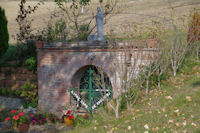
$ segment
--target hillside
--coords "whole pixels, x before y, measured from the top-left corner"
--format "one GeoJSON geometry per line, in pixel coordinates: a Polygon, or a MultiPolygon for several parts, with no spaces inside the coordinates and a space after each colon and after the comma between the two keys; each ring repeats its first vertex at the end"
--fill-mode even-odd
{"type": "MultiPolygon", "coordinates": [[[[112,14],[112,16],[107,22],[105,26],[105,34],[113,30],[115,34],[122,34],[127,30],[124,26],[130,25],[129,30],[132,31],[135,25],[145,26],[153,24],[153,21],[157,21],[167,27],[171,25],[172,14],[174,19],[181,18],[186,20],[184,22],[187,26],[187,21],[191,11],[195,8],[200,8],[200,2],[197,0],[150,0],[152,1],[146,0],[120,0],[119,4],[118,2],[117,14],[112,14]]],[[[18,32],[18,26],[15,20],[17,16],[19,9],[19,1],[14,1],[0,0],[0,6],[4,8],[6,12],[6,15],[8,19],[8,28],[10,36],[10,43],[15,43],[16,41],[13,36],[18,32]]],[[[58,10],[54,2],[49,1],[44,3],[46,4],[40,6],[37,11],[29,17],[34,19],[32,25],[33,30],[37,31],[37,30],[45,27],[48,22],[50,18],[50,14],[54,11],[58,10]]],[[[96,13],[96,6],[100,6],[93,0],[91,5],[84,9],[84,13],[83,15],[87,16],[91,15],[92,12],[96,13]]],[[[28,1],[27,4],[33,6],[38,2],[36,1],[28,1]]],[[[182,23],[182,20],[179,21],[182,23]]]]}

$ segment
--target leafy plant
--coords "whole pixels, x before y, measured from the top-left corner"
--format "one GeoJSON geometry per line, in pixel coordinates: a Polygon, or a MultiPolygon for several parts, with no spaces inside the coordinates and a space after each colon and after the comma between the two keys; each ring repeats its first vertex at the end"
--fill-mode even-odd
{"type": "Polygon", "coordinates": [[[5,96],[14,97],[15,95],[15,91],[8,88],[1,88],[0,91],[0,95],[5,96]]]}
{"type": "Polygon", "coordinates": [[[30,119],[28,115],[23,112],[22,112],[15,110],[11,110],[10,113],[9,117],[6,117],[5,120],[6,121],[12,120],[11,121],[14,127],[17,127],[18,124],[28,123],[29,124],[30,123],[30,119]]]}
{"type": "Polygon", "coordinates": [[[34,125],[42,125],[48,123],[59,123],[57,122],[61,123],[62,121],[63,120],[59,118],[55,115],[49,112],[47,113],[42,113],[36,114],[31,116],[31,123],[34,125]]]}
{"type": "Polygon", "coordinates": [[[35,89],[36,89],[36,86],[31,84],[29,83],[31,82],[27,82],[27,83],[15,92],[16,96],[24,98],[26,101],[25,105],[30,106],[28,105],[33,105],[33,107],[37,106],[38,101],[38,97],[37,92],[35,89]]]}
{"type": "Polygon", "coordinates": [[[67,30],[66,21],[65,23],[63,19],[59,19],[59,20],[54,23],[55,24],[50,23],[48,24],[46,32],[46,36],[47,36],[46,40],[49,41],[66,41],[68,32],[67,30]]]}
{"type": "Polygon", "coordinates": [[[0,31],[0,57],[5,53],[9,46],[8,42],[9,40],[9,36],[7,27],[7,23],[8,23],[7,19],[5,15],[5,10],[3,10],[0,6],[0,26],[1,24],[0,31]]]}
{"type": "Polygon", "coordinates": [[[2,88],[1,91],[1,95],[6,96],[8,93],[6,88],[2,88]]]}
{"type": "Polygon", "coordinates": [[[27,59],[26,58],[25,65],[26,67],[34,72],[37,70],[37,61],[35,57],[31,57],[27,59]]]}

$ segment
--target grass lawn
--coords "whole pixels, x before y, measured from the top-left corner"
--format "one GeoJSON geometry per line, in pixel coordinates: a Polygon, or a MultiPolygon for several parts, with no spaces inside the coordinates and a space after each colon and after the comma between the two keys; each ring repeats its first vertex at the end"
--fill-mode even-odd
{"type": "Polygon", "coordinates": [[[127,132],[134,133],[134,132],[138,133],[147,133],[156,132],[165,133],[174,132],[181,133],[185,132],[190,133],[200,133],[200,63],[189,62],[179,73],[176,77],[169,78],[163,82],[162,89],[161,91],[155,90],[157,89],[152,90],[148,96],[144,96],[140,98],[137,104],[129,111],[123,111],[121,114],[119,119],[116,119],[112,113],[106,113],[104,110],[94,115],[94,119],[87,123],[77,125],[72,132],[77,133],[81,132],[82,133],[101,133],[105,132],[114,133],[123,133],[127,132]]]}

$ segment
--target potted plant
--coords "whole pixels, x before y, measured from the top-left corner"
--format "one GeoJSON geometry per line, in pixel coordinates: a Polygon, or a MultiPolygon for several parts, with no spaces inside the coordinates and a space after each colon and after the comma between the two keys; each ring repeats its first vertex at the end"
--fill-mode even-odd
{"type": "Polygon", "coordinates": [[[67,126],[71,126],[73,122],[73,114],[71,110],[66,111],[68,112],[63,116],[63,119],[65,123],[67,126]]]}
{"type": "Polygon", "coordinates": [[[10,117],[5,118],[5,121],[11,120],[13,127],[18,129],[19,131],[23,133],[23,132],[27,132],[29,128],[30,119],[29,118],[25,113],[21,112],[17,112],[16,110],[13,110],[9,113],[11,113],[10,117]]]}
{"type": "Polygon", "coordinates": [[[20,115],[17,125],[18,130],[23,133],[27,132],[29,128],[30,120],[28,116],[26,115],[22,115],[21,117],[20,115]]]}

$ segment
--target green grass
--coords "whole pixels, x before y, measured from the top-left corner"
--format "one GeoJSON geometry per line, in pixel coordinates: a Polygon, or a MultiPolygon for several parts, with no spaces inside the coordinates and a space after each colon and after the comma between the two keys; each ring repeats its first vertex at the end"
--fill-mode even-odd
{"type": "Polygon", "coordinates": [[[72,132],[77,133],[81,132],[84,133],[102,133],[107,132],[120,133],[131,132],[129,133],[138,132],[142,132],[148,131],[149,133],[153,132],[157,132],[161,133],[166,132],[185,132],[183,131],[199,133],[200,131],[200,64],[193,61],[186,60],[184,63],[189,65],[184,65],[184,66],[176,77],[170,77],[163,82],[162,88],[161,92],[155,89],[150,91],[150,94],[139,99],[138,103],[129,111],[125,111],[121,112],[119,120],[115,118],[113,113],[109,113],[103,110],[93,116],[95,118],[83,126],[80,124],[76,126],[72,132]],[[148,125],[149,129],[145,129],[144,125],[148,125]],[[128,126],[132,126],[130,130],[128,130],[128,126]],[[169,95],[172,99],[168,99],[169,95]]]}

